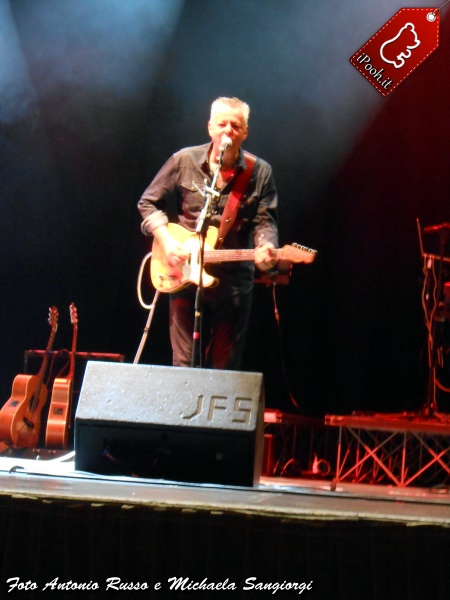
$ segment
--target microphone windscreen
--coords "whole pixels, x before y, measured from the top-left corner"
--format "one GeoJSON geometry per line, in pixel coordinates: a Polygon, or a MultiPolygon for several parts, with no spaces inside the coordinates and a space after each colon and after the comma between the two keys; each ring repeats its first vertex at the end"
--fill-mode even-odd
{"type": "Polygon", "coordinates": [[[232,142],[232,141],[228,136],[224,135],[222,138],[220,146],[220,150],[225,150],[229,148],[231,146],[232,142]]]}

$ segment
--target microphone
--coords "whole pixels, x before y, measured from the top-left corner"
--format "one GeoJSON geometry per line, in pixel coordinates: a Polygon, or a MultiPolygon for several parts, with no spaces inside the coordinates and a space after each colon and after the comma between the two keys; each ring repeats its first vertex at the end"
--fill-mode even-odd
{"type": "Polygon", "coordinates": [[[224,135],[222,138],[221,143],[219,149],[222,152],[224,152],[231,146],[232,142],[232,141],[228,136],[224,135]]]}

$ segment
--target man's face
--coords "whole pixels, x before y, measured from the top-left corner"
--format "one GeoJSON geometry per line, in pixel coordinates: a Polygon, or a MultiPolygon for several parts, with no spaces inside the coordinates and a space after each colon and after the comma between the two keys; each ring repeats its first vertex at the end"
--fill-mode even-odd
{"type": "Polygon", "coordinates": [[[238,150],[248,134],[248,127],[245,122],[241,109],[228,106],[224,104],[220,104],[215,110],[208,124],[208,131],[213,143],[214,149],[218,151],[224,135],[229,137],[233,141],[230,149],[232,152],[238,150]]]}

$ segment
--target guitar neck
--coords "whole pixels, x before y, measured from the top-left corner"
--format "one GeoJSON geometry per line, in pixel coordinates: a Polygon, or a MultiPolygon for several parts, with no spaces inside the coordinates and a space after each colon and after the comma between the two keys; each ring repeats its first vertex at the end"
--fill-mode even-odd
{"type": "Polygon", "coordinates": [[[52,350],[57,328],[57,324],[58,312],[55,306],[50,309],[49,322],[51,325],[51,332],[41,366],[37,376],[37,384],[33,399],[30,405],[31,412],[35,411],[39,403],[40,391],[42,387],[48,364],[50,351],[52,350]]]}
{"type": "Polygon", "coordinates": [[[46,349],[44,355],[39,371],[37,375],[37,387],[35,396],[36,400],[39,394],[39,390],[43,383],[45,375],[46,374],[50,355],[53,346],[56,329],[52,330],[48,344],[46,349]]]}
{"type": "MultiPolygon", "coordinates": [[[[204,256],[205,263],[231,262],[246,261],[253,261],[255,256],[255,249],[219,249],[217,250],[209,250],[205,251],[204,256]]],[[[276,251],[278,256],[278,249],[277,251],[276,251]]]]}
{"type": "Polygon", "coordinates": [[[72,339],[72,346],[70,356],[70,366],[69,370],[68,379],[72,379],[74,374],[75,367],[76,351],[77,340],[78,330],[78,319],[77,310],[75,304],[72,302],[70,306],[70,313],[72,326],[73,330],[72,339]]]}
{"type": "Polygon", "coordinates": [[[68,378],[72,379],[74,374],[75,368],[76,349],[77,337],[77,326],[74,326],[73,335],[72,347],[70,357],[70,367],[69,371],[68,378]]]}
{"type": "Polygon", "coordinates": [[[49,348],[46,351],[38,373],[36,376],[37,378],[37,382],[34,394],[32,399],[30,403],[30,411],[33,412],[35,411],[39,403],[41,389],[43,385],[45,375],[47,371],[48,362],[49,358],[49,348]]]}

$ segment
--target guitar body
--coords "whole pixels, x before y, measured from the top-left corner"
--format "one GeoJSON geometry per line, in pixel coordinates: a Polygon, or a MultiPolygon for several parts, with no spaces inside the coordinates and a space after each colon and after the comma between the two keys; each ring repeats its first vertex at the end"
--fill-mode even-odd
{"type": "Polygon", "coordinates": [[[18,448],[31,447],[37,447],[40,435],[41,412],[46,402],[48,393],[47,388],[43,381],[47,368],[48,356],[53,344],[57,328],[58,312],[56,307],[51,307],[49,313],[49,322],[51,326],[50,336],[39,373],[35,375],[22,374],[16,376],[13,382],[12,395],[0,411],[0,439],[18,448]]]}
{"type": "MultiPolygon", "coordinates": [[[[153,243],[150,270],[151,281],[155,289],[161,292],[172,293],[179,291],[191,283],[199,286],[201,275],[203,287],[209,287],[217,283],[216,279],[200,269],[200,242],[199,237],[195,232],[191,232],[178,224],[169,223],[168,226],[170,234],[184,246],[190,257],[181,268],[173,267],[168,264],[164,253],[156,238],[153,243]]],[[[218,235],[218,230],[214,227],[208,227],[205,243],[205,250],[209,250],[215,247],[218,235]]]]}
{"type": "Polygon", "coordinates": [[[48,415],[45,443],[46,447],[52,448],[57,447],[67,448],[69,433],[69,427],[70,409],[72,393],[72,378],[55,378],[53,385],[50,407],[48,415]]]}
{"type": "Polygon", "coordinates": [[[39,438],[40,430],[40,412],[45,404],[47,397],[47,389],[45,385],[41,383],[40,378],[35,375],[22,375],[16,375],[13,383],[11,397],[5,404],[0,411],[0,439],[18,448],[25,447],[32,447],[36,446],[39,438]],[[38,395],[37,410],[32,412],[30,406],[38,390],[38,395]]]}

